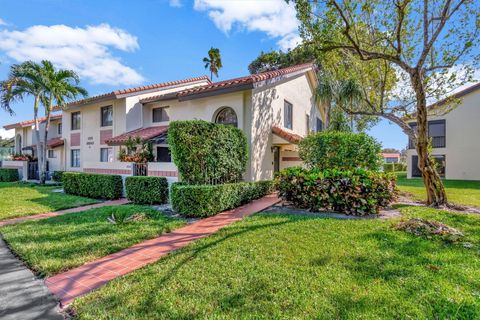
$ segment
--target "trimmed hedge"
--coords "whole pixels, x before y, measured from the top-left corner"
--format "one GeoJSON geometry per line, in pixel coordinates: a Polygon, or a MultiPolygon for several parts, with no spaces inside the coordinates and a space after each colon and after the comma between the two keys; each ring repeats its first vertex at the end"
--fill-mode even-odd
{"type": "Polygon", "coordinates": [[[200,120],[192,120],[188,121],[174,121],[169,124],[168,139],[173,160],[178,169],[182,181],[188,184],[202,185],[207,184],[232,183],[241,181],[246,168],[248,157],[248,149],[246,136],[241,130],[232,126],[222,125],[200,120]]]}
{"type": "Polygon", "coordinates": [[[168,183],[166,177],[131,176],[126,178],[125,183],[126,192],[128,200],[134,203],[141,204],[165,204],[168,200],[168,183]]]}
{"type": "Polygon", "coordinates": [[[52,180],[58,182],[62,182],[62,178],[64,171],[53,171],[52,176],[52,180]]]}
{"type": "Polygon", "coordinates": [[[171,198],[173,209],[177,212],[183,215],[193,217],[206,217],[211,216],[223,211],[237,207],[268,194],[273,191],[273,181],[259,181],[257,182],[244,182],[227,184],[213,185],[187,185],[180,183],[176,183],[172,185],[171,194],[171,198]]]}
{"type": "Polygon", "coordinates": [[[122,197],[123,189],[122,177],[118,175],[94,174],[88,173],[64,172],[62,176],[63,188],[66,193],[93,198],[112,199],[117,199],[122,197]]]}
{"type": "Polygon", "coordinates": [[[407,169],[407,165],[403,163],[384,163],[383,166],[383,171],[386,172],[399,172],[406,171],[407,169]]]}
{"type": "Polygon", "coordinates": [[[19,180],[19,176],[18,169],[10,168],[0,168],[0,182],[12,182],[17,181],[19,180]]]}
{"type": "Polygon", "coordinates": [[[314,169],[330,169],[332,168],[346,170],[350,170],[360,168],[376,171],[380,169],[383,160],[381,156],[381,145],[373,138],[364,133],[339,132],[333,131],[327,131],[309,135],[299,143],[299,155],[308,167],[314,169]]]}
{"type": "Polygon", "coordinates": [[[380,208],[388,206],[395,197],[397,192],[396,185],[396,176],[391,173],[380,173],[358,169],[347,171],[343,171],[334,169],[318,170],[308,170],[298,167],[292,167],[284,170],[277,174],[276,179],[276,185],[279,190],[279,194],[282,199],[290,202],[295,206],[315,211],[322,210],[331,210],[348,214],[361,216],[365,215],[378,213],[380,208]]]}

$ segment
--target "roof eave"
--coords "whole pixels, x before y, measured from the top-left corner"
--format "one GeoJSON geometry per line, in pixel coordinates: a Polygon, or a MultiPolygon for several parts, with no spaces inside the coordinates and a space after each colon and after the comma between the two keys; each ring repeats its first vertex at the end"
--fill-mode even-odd
{"type": "Polygon", "coordinates": [[[185,101],[202,98],[218,95],[236,92],[240,91],[249,90],[254,88],[254,84],[252,83],[248,83],[239,85],[235,86],[232,86],[224,88],[216,88],[206,91],[196,93],[192,93],[184,95],[180,95],[177,100],[181,102],[185,101]]]}

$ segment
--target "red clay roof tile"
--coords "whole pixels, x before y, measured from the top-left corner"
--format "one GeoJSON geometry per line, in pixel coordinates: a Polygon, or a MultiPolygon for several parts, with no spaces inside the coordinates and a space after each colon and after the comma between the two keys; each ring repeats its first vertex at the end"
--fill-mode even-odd
{"type": "MultiPolygon", "coordinates": [[[[11,124],[6,125],[5,124],[4,129],[8,130],[13,129],[18,127],[22,127],[30,125],[33,125],[35,121],[33,120],[28,120],[24,121],[11,124]]],[[[60,119],[62,118],[62,114],[54,114],[56,115],[51,115],[50,119],[53,120],[60,119]]],[[[42,122],[46,121],[46,117],[40,117],[42,118],[38,118],[39,123],[40,122],[42,122]]]]}
{"type": "Polygon", "coordinates": [[[138,137],[142,139],[142,140],[146,140],[154,138],[158,136],[167,132],[168,130],[168,126],[155,126],[153,127],[141,128],[116,136],[104,141],[109,145],[121,145],[125,143],[130,137],[134,138],[138,137]]]}
{"type": "Polygon", "coordinates": [[[297,144],[303,139],[303,137],[295,133],[283,128],[276,126],[275,125],[272,129],[272,133],[273,133],[282,138],[290,142],[290,143],[297,144]]]}

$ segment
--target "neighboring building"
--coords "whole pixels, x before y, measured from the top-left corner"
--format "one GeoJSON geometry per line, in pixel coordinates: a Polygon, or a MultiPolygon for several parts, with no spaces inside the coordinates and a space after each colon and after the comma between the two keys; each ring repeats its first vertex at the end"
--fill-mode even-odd
{"type": "MultiPolygon", "coordinates": [[[[480,180],[480,108],[480,83],[454,94],[452,98],[461,99],[461,103],[443,116],[434,115],[434,111],[447,105],[448,100],[443,100],[430,106],[429,107],[431,115],[429,115],[428,128],[429,135],[432,139],[432,145],[433,149],[432,153],[438,164],[438,170],[441,176],[447,179],[476,180],[480,180]]],[[[421,177],[421,173],[418,167],[418,158],[417,153],[412,142],[409,140],[409,147],[407,151],[407,174],[408,178],[417,177],[421,177]]],[[[415,128],[415,122],[411,122],[411,126],[415,128]]]]}
{"type": "MultiPolygon", "coordinates": [[[[212,83],[207,76],[117,91],[69,103],[66,109],[62,111],[62,147],[58,146],[64,152],[59,170],[129,175],[137,173],[135,164],[118,161],[118,153],[129,137],[138,137],[151,141],[154,147],[155,162],[148,163],[147,175],[164,176],[176,181],[178,175],[177,169],[172,161],[166,139],[169,121],[197,119],[235,126],[243,130],[247,137],[250,159],[245,177],[249,181],[271,179],[274,172],[293,165],[301,164],[296,144],[311,131],[321,131],[322,122],[319,108],[314,98],[314,93],[317,83],[316,73],[312,64],[305,64],[264,73],[212,83]]],[[[36,143],[28,135],[28,122],[4,127],[15,128],[19,135],[18,150],[36,143]]],[[[58,137],[52,134],[51,139],[58,137]]]]}
{"type": "Polygon", "coordinates": [[[382,157],[383,157],[385,163],[399,163],[400,161],[400,153],[382,153],[382,157]]]}

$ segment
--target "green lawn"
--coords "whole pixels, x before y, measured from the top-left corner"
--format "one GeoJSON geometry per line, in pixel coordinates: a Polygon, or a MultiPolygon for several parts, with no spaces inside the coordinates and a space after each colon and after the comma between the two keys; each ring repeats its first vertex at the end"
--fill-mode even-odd
{"type": "MultiPolygon", "coordinates": [[[[449,201],[456,204],[480,207],[480,181],[454,180],[444,180],[444,185],[447,192],[447,196],[449,201]]],[[[426,200],[426,194],[423,182],[421,178],[407,179],[405,173],[398,173],[398,185],[400,190],[410,193],[417,200],[426,200]]]]}
{"type": "Polygon", "coordinates": [[[158,211],[145,206],[129,205],[122,206],[111,206],[93,209],[78,213],[64,215],[42,220],[26,222],[19,224],[7,226],[0,228],[0,232],[10,246],[26,263],[32,269],[43,275],[52,275],[72,268],[128,247],[147,239],[153,238],[163,233],[167,232],[184,224],[182,220],[170,218],[158,211]],[[145,216],[144,220],[112,224],[106,220],[113,213],[117,221],[121,221],[120,217],[127,217],[137,213],[145,216]]]}
{"type": "Polygon", "coordinates": [[[31,215],[64,209],[95,203],[97,200],[76,196],[53,192],[51,191],[62,187],[56,186],[35,186],[30,184],[15,182],[0,182],[0,220],[1,220],[31,215]]]}
{"type": "Polygon", "coordinates": [[[409,217],[425,217],[441,221],[464,231],[468,241],[474,244],[474,248],[468,249],[458,244],[446,244],[440,240],[419,238],[390,228],[396,220],[343,220],[287,215],[258,214],[243,220],[187,247],[129,275],[115,280],[104,287],[74,302],[73,307],[80,319],[343,319],[480,319],[480,215],[457,214],[426,208],[403,207],[402,212],[409,217]]]}

